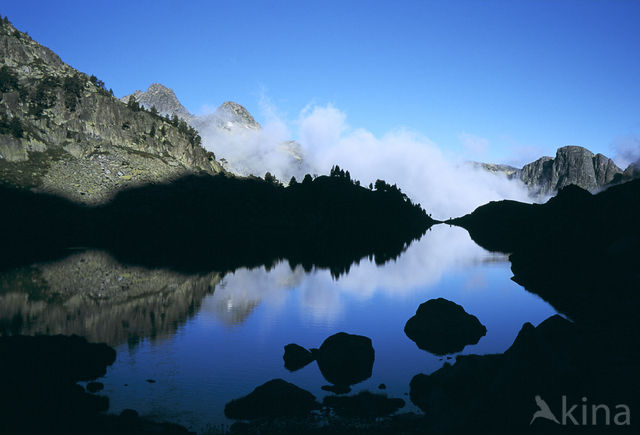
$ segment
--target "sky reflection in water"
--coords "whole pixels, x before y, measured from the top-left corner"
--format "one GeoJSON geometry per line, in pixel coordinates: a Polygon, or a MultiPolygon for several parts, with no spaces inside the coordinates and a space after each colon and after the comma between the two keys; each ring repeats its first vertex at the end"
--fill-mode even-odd
{"type": "MultiPolygon", "coordinates": [[[[376,354],[372,378],[353,387],[353,393],[367,389],[375,392],[379,383],[386,383],[389,396],[406,398],[411,378],[418,373],[431,373],[447,361],[419,349],[403,332],[404,325],[420,304],[431,298],[443,297],[461,305],[487,327],[487,335],[475,345],[466,347],[461,353],[501,353],[511,345],[523,323],[529,321],[535,325],[555,313],[552,307],[511,281],[510,266],[505,256],[490,253],[477,246],[463,229],[440,225],[432,228],[420,241],[413,244],[398,260],[379,267],[366,259],[353,266],[348,274],[334,280],[328,271],[318,270],[306,274],[301,268],[292,271],[285,262],[271,269],[240,270],[226,276],[211,295],[206,296],[198,313],[179,328],[174,336],[153,341],[144,340],[136,347],[118,346],[118,360],[104,379],[106,394],[110,396],[112,413],[133,407],[143,414],[184,424],[197,431],[206,425],[226,422],[223,414],[224,404],[232,399],[246,394],[268,380],[280,377],[310,391],[320,398],[328,394],[319,388],[326,384],[315,362],[291,374],[283,366],[283,346],[292,342],[308,347],[318,347],[326,337],[341,331],[371,337],[376,354]],[[155,379],[156,383],[146,383],[145,379],[155,379]]],[[[409,402],[403,410],[414,410],[409,402]]]]}

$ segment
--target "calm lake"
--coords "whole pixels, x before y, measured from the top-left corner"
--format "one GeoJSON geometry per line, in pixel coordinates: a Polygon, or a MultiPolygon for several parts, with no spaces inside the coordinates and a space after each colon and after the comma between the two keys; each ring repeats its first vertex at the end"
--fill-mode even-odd
{"type": "Polygon", "coordinates": [[[383,382],[388,396],[404,398],[407,404],[401,411],[419,411],[408,401],[409,383],[415,374],[434,372],[449,360],[421,350],[404,334],[403,327],[421,303],[440,296],[461,305],[485,325],[488,333],[475,345],[465,347],[461,353],[502,353],[511,345],[524,322],[539,323],[556,312],[549,304],[511,281],[510,263],[504,255],[489,253],[475,244],[464,229],[437,224],[396,259],[379,266],[366,258],[351,266],[349,272],[335,279],[328,270],[304,271],[300,266],[294,270],[284,261],[271,268],[240,269],[221,278],[214,274],[186,278],[167,271],[141,271],[137,268],[121,266],[111,259],[91,261],[107,254],[75,253],[72,258],[40,267],[37,278],[23,271],[4,279],[0,303],[0,321],[17,327],[21,333],[78,333],[93,341],[105,341],[116,348],[118,357],[102,380],[112,413],[130,408],[155,419],[176,422],[194,430],[229,422],[223,412],[226,402],[245,395],[272,378],[282,378],[321,397],[331,394],[320,388],[327,383],[315,362],[293,373],[283,368],[283,346],[292,342],[308,348],[319,347],[325,338],[341,331],[370,337],[376,353],[372,377],[352,387],[352,394],[366,389],[375,393],[383,382]],[[150,288],[121,303],[110,303],[107,297],[111,283],[128,283],[120,286],[125,293],[134,279],[150,288]],[[42,278],[57,288],[56,297],[38,298],[32,284],[42,278]],[[72,296],[75,285],[90,289],[89,296],[72,296]],[[166,286],[159,295],[152,291],[155,286],[166,286]]]}

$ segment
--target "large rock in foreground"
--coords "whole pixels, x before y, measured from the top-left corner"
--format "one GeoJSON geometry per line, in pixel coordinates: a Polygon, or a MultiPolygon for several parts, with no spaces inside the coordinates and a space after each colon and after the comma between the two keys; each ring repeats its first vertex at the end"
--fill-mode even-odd
{"type": "Polygon", "coordinates": [[[268,418],[302,416],[315,409],[319,409],[320,405],[313,394],[281,379],[273,379],[256,388],[248,395],[238,399],[235,399],[225,405],[225,417],[233,419],[250,420],[262,418],[268,418]]]}
{"type": "Polygon", "coordinates": [[[319,349],[312,349],[321,372],[325,379],[340,388],[334,391],[349,392],[348,386],[361,382],[371,377],[375,355],[371,340],[367,337],[340,332],[329,337],[323,342],[319,349]]]}
{"type": "Polygon", "coordinates": [[[524,324],[512,346],[503,354],[458,356],[454,365],[445,364],[442,368],[429,375],[417,374],[410,383],[410,396],[413,403],[425,412],[425,432],[449,434],[472,433],[482,426],[484,433],[499,434],[516,434],[585,433],[584,412],[588,412],[588,433],[609,433],[611,428],[616,433],[631,433],[624,407],[615,404],[623,404],[635,410],[638,380],[635,366],[616,363],[620,357],[594,352],[592,331],[584,330],[559,315],[554,315],[535,327],[529,323],[524,324]],[[547,419],[535,417],[541,403],[539,399],[543,400],[558,420],[567,422],[563,426],[547,419]],[[607,404],[612,411],[608,418],[602,413],[593,413],[592,404],[607,404]],[[569,409],[576,404],[570,418],[563,415],[563,409],[569,409]]]}
{"type": "Polygon", "coordinates": [[[4,337],[0,339],[0,377],[4,385],[11,380],[21,379],[19,382],[42,383],[70,384],[79,381],[87,381],[105,375],[107,367],[115,361],[116,353],[112,348],[104,344],[98,344],[88,343],[86,339],[76,336],[38,336],[34,337],[24,336],[4,337]]]}
{"type": "Polygon", "coordinates": [[[408,320],[404,329],[407,336],[417,344],[419,348],[437,355],[442,355],[459,352],[467,345],[477,343],[486,333],[486,327],[474,316],[467,313],[461,306],[442,298],[430,300],[420,305],[415,316],[408,320]]]}
{"type": "MultiPolygon", "coordinates": [[[[69,428],[77,424],[81,426],[81,421],[93,419],[99,412],[108,410],[108,398],[88,394],[75,382],[91,380],[105,375],[107,367],[115,361],[116,355],[115,351],[106,345],[89,343],[83,338],[76,336],[59,336],[13,336],[0,338],[0,423],[0,433],[58,433],[63,428],[69,428]]],[[[70,428],[67,433],[74,433],[70,428]]]]}

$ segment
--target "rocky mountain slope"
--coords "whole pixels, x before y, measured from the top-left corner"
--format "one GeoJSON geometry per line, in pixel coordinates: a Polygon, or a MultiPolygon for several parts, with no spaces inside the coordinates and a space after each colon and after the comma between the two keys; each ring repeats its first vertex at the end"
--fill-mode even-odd
{"type": "Polygon", "coordinates": [[[519,175],[521,169],[508,165],[477,162],[472,162],[473,167],[476,168],[482,169],[495,174],[505,174],[511,178],[519,175]]]}
{"type": "Polygon", "coordinates": [[[636,179],[640,178],[640,159],[628,165],[626,169],[621,174],[617,174],[612,181],[612,184],[618,184],[630,181],[636,179]]]}
{"type": "MultiPolygon", "coordinates": [[[[196,129],[204,137],[204,144],[207,148],[212,150],[220,157],[219,161],[227,171],[244,176],[254,175],[262,177],[267,171],[274,172],[276,168],[265,164],[263,160],[275,160],[270,157],[255,155],[256,142],[264,144],[265,138],[260,136],[262,127],[253,117],[247,109],[238,103],[230,101],[224,102],[212,113],[200,116],[193,115],[180,103],[173,90],[155,82],[144,92],[138,90],[121,98],[126,104],[132,96],[140,105],[147,109],[155,108],[160,114],[171,117],[176,116],[183,119],[196,129]]],[[[310,169],[305,167],[304,156],[301,145],[294,141],[287,141],[276,144],[271,150],[263,146],[259,147],[262,152],[269,152],[276,156],[279,166],[284,166],[295,169],[295,174],[278,174],[288,180],[291,175],[301,175],[310,169]]]]}
{"type": "Polygon", "coordinates": [[[145,110],[136,104],[127,105],[117,100],[98,78],[79,72],[66,64],[53,52],[19,31],[5,18],[0,23],[0,183],[8,185],[55,193],[82,203],[102,203],[124,188],[135,185],[168,181],[190,173],[206,173],[213,174],[224,171],[213,155],[200,146],[201,139],[196,130],[179,120],[171,120],[145,110]]]}
{"type": "MultiPolygon", "coordinates": [[[[609,158],[601,154],[595,154],[585,148],[578,146],[566,146],[558,149],[555,158],[545,156],[524,166],[520,169],[505,165],[499,165],[484,163],[474,163],[474,167],[479,167],[494,173],[504,173],[510,178],[520,179],[530,188],[533,193],[544,195],[552,194],[567,186],[572,184],[587,190],[596,191],[611,184],[622,181],[623,171],[609,158]]],[[[633,172],[631,168],[624,172],[627,176],[624,180],[633,179],[633,172]]]]}

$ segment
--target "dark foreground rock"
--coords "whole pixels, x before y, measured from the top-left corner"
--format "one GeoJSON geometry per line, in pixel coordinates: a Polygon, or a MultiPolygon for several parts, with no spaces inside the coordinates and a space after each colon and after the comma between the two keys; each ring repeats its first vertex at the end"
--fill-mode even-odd
{"type": "Polygon", "coordinates": [[[459,352],[467,345],[476,344],[486,333],[486,327],[474,316],[467,313],[462,306],[442,298],[430,300],[420,305],[415,315],[407,321],[404,330],[407,336],[416,343],[419,348],[430,352],[436,355],[442,355],[459,352]]]}
{"type": "Polygon", "coordinates": [[[300,369],[304,367],[310,363],[315,359],[312,353],[308,350],[303,347],[293,343],[286,345],[284,349],[284,354],[283,356],[285,367],[286,368],[291,371],[295,371],[300,369]]]}
{"type": "MultiPolygon", "coordinates": [[[[177,425],[155,423],[142,418],[128,419],[124,417],[104,414],[110,404],[106,397],[88,393],[75,382],[89,381],[105,375],[107,367],[115,361],[116,352],[106,344],[93,344],[78,336],[60,336],[13,336],[0,338],[0,433],[14,434],[23,433],[71,434],[152,433],[189,433],[185,428],[177,425]]],[[[88,391],[99,391],[101,384],[91,381],[87,386],[88,391]]]]}
{"type": "Polygon", "coordinates": [[[246,396],[232,401],[226,404],[225,409],[225,416],[232,419],[249,420],[264,418],[287,417],[304,415],[315,409],[319,409],[320,405],[311,393],[281,379],[273,379],[258,387],[252,392],[246,396]]]}
{"type": "Polygon", "coordinates": [[[486,249],[509,253],[515,281],[552,304],[559,311],[568,315],[576,322],[608,335],[610,340],[618,341],[622,349],[633,337],[637,338],[640,325],[637,313],[640,308],[640,276],[637,266],[640,260],[640,179],[608,188],[595,196],[575,186],[568,186],[544,204],[536,205],[507,201],[493,202],[480,207],[470,214],[451,222],[467,229],[474,241],[486,249]]]}
{"type": "Polygon", "coordinates": [[[371,340],[367,337],[340,332],[329,337],[323,342],[319,349],[308,350],[296,344],[288,344],[285,348],[285,353],[283,357],[285,361],[285,368],[291,371],[297,370],[316,360],[320,370],[325,379],[332,384],[320,387],[324,390],[338,394],[348,394],[351,390],[350,386],[363,381],[371,377],[375,355],[371,340]]]}
{"type": "Polygon", "coordinates": [[[320,371],[326,380],[338,387],[338,391],[349,392],[348,386],[361,382],[371,377],[375,356],[375,352],[372,345],[371,339],[367,337],[340,332],[329,337],[323,342],[319,349],[311,349],[316,358],[320,371]]]}
{"type": "Polygon", "coordinates": [[[473,240],[486,249],[510,253],[514,281],[543,298],[576,323],[570,324],[555,317],[535,328],[526,324],[514,345],[503,355],[459,358],[454,366],[446,367],[428,377],[418,376],[412,381],[412,399],[433,417],[432,424],[448,428],[486,424],[496,433],[526,433],[521,424],[528,425],[535,412],[543,408],[543,400],[561,423],[563,399],[568,409],[577,404],[573,415],[579,424],[568,418],[568,425],[559,425],[539,417],[531,426],[541,430],[559,428],[587,433],[632,432],[633,427],[625,424],[624,406],[633,412],[638,406],[637,393],[640,389],[640,320],[637,314],[640,307],[640,276],[637,265],[640,261],[640,179],[608,188],[595,196],[577,186],[567,186],[545,204],[534,205],[508,201],[493,202],[478,208],[471,214],[451,221],[468,230],[473,240]],[[609,408],[609,426],[603,409],[594,417],[593,407],[602,404],[609,408]],[[453,408],[466,410],[454,416],[453,408]],[[618,413],[618,424],[613,420],[618,413]]]}
{"type": "Polygon", "coordinates": [[[616,424],[613,417],[618,414],[618,423],[626,422],[625,407],[633,409],[637,384],[636,368],[602,364],[607,359],[592,355],[588,333],[557,314],[535,327],[528,323],[524,325],[514,343],[504,354],[459,356],[454,365],[448,364],[430,375],[417,374],[411,382],[411,401],[425,411],[427,428],[435,433],[471,433],[479,427],[491,434],[536,433],[571,433],[575,429],[585,430],[589,433],[607,433],[613,429],[630,427],[625,424],[616,424]],[[543,418],[532,419],[540,407],[541,398],[561,424],[564,410],[577,405],[572,415],[578,423],[567,417],[568,427],[543,418]],[[604,404],[610,408],[609,420],[603,413],[593,416],[592,405],[604,404]],[[587,416],[588,428],[582,427],[584,403],[587,416]],[[594,417],[597,424],[591,425],[594,417]]]}
{"type": "Polygon", "coordinates": [[[356,395],[343,397],[333,396],[324,397],[323,404],[331,409],[339,416],[349,418],[355,417],[362,418],[373,418],[387,416],[394,413],[405,406],[405,400],[397,398],[390,398],[385,394],[374,394],[367,391],[364,391],[356,395]]]}
{"type": "Polygon", "coordinates": [[[235,434],[276,435],[317,435],[331,434],[336,435],[348,435],[407,434],[418,434],[422,435],[426,433],[423,428],[424,416],[411,413],[406,413],[387,417],[381,417],[374,419],[364,418],[345,418],[337,416],[309,415],[304,417],[275,419],[271,420],[258,420],[247,423],[235,423],[230,428],[230,433],[235,434]]]}

